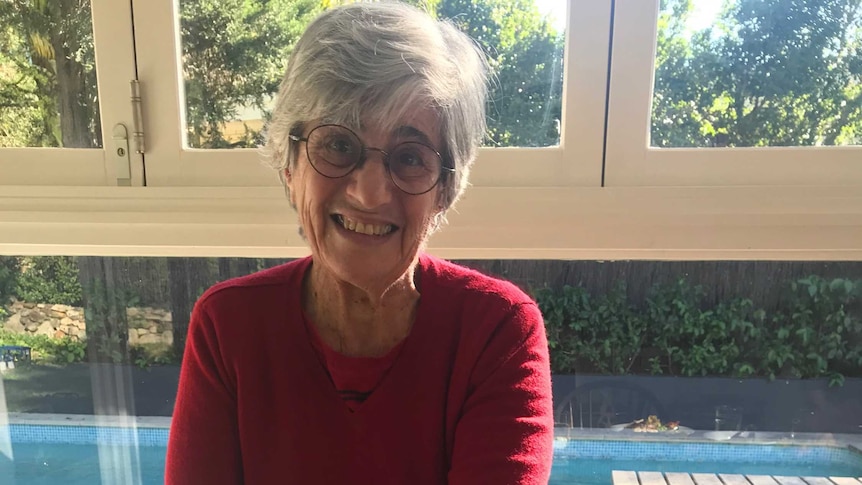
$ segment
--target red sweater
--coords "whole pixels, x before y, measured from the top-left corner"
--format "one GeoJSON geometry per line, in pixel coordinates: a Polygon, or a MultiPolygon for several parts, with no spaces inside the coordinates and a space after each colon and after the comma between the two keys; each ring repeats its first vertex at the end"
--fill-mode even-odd
{"type": "Polygon", "coordinates": [[[301,282],[311,260],[307,258],[214,286],[201,297],[192,314],[168,448],[166,484],[439,484],[460,485],[547,484],[552,460],[553,421],[548,351],[542,318],[536,304],[514,286],[424,254],[420,259],[421,295],[414,325],[391,367],[371,394],[352,412],[340,397],[314,349],[301,316],[301,282]]]}

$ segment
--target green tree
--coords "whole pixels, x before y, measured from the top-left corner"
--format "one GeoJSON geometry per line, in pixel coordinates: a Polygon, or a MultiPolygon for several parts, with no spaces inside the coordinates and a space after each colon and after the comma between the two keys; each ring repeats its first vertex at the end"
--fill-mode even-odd
{"type": "Polygon", "coordinates": [[[0,27],[0,147],[49,146],[56,143],[52,139],[44,140],[42,125],[44,121],[39,109],[39,99],[35,92],[36,86],[31,67],[21,61],[27,58],[26,45],[22,40],[20,33],[15,30],[11,24],[0,27]]]}
{"type": "Polygon", "coordinates": [[[78,267],[75,258],[67,256],[38,256],[29,258],[22,258],[24,270],[17,279],[16,295],[19,300],[35,303],[63,304],[77,306],[82,305],[82,289],[78,279],[78,267]]]}
{"type": "Polygon", "coordinates": [[[0,142],[5,146],[14,145],[59,146],[73,148],[101,147],[101,140],[90,5],[90,0],[0,0],[0,53],[0,106],[5,114],[0,116],[0,142]]]}
{"type": "Polygon", "coordinates": [[[564,39],[540,13],[533,0],[441,0],[437,7],[438,16],[452,20],[461,30],[475,39],[488,55],[495,78],[490,94],[491,100],[488,110],[489,137],[491,146],[546,146],[559,144],[563,71],[562,63],[564,39]]]}
{"type": "Polygon", "coordinates": [[[790,146],[856,144],[862,143],[862,8],[859,0],[727,0],[716,24],[700,32],[688,33],[684,25],[692,10],[691,0],[665,0],[659,22],[651,144],[655,146],[790,146]]]}
{"type": "Polygon", "coordinates": [[[259,141],[259,133],[247,128],[246,138],[238,141],[225,140],[223,129],[224,123],[237,118],[242,109],[257,109],[267,118],[268,103],[277,91],[290,51],[307,24],[320,10],[320,0],[182,0],[180,4],[183,66],[185,85],[189,144],[194,147],[205,148],[245,147],[255,146],[259,141]]]}
{"type": "MultiPolygon", "coordinates": [[[[276,91],[292,46],[310,20],[323,9],[350,2],[350,0],[183,0],[180,5],[189,141],[191,146],[204,148],[249,147],[259,142],[259,132],[246,126],[246,136],[239,140],[226,140],[223,127],[226,122],[237,118],[241,109],[250,107],[268,117],[267,106],[276,91]]],[[[489,113],[489,132],[491,144],[497,146],[545,146],[558,144],[561,113],[563,37],[541,15],[533,0],[412,0],[407,2],[442,18],[448,18],[477,41],[489,55],[495,76],[489,113]]]]}

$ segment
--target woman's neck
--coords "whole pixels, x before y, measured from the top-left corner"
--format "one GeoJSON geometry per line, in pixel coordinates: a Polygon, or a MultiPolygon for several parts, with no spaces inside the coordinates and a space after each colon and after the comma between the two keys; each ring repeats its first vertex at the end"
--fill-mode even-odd
{"type": "Polygon", "coordinates": [[[407,336],[411,330],[420,295],[414,277],[416,265],[412,265],[402,278],[385,288],[377,289],[364,289],[339,279],[321,265],[312,264],[303,286],[303,307],[323,341],[333,349],[345,355],[357,357],[376,357],[384,355],[407,336]]]}

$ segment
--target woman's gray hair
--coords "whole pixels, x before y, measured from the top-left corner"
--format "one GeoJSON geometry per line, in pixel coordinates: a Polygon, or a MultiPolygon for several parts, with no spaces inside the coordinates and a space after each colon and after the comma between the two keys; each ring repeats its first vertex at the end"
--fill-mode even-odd
{"type": "Polygon", "coordinates": [[[292,147],[289,135],[302,133],[305,123],[313,121],[341,124],[358,131],[366,124],[373,124],[389,133],[403,117],[418,109],[429,108],[437,113],[443,146],[439,148],[445,165],[455,168],[455,173],[442,178],[439,204],[444,212],[452,206],[467,186],[470,168],[486,133],[485,109],[489,71],[487,59],[477,44],[448,21],[439,21],[418,9],[401,3],[351,3],[326,11],[312,21],[293,49],[267,131],[264,152],[270,164],[282,173],[296,163],[296,143],[292,147]]]}

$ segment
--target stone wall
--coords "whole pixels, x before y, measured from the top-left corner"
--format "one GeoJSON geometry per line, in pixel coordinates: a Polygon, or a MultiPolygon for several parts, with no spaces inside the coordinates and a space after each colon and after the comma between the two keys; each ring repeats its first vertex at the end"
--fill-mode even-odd
{"type": "MultiPolygon", "coordinates": [[[[14,301],[8,307],[10,315],[2,326],[6,331],[59,338],[67,337],[80,342],[86,338],[86,325],[83,308],[65,305],[14,301]]],[[[127,315],[129,327],[129,344],[172,344],[173,340],[171,312],[162,309],[146,307],[132,307],[127,309],[127,315]]]]}

